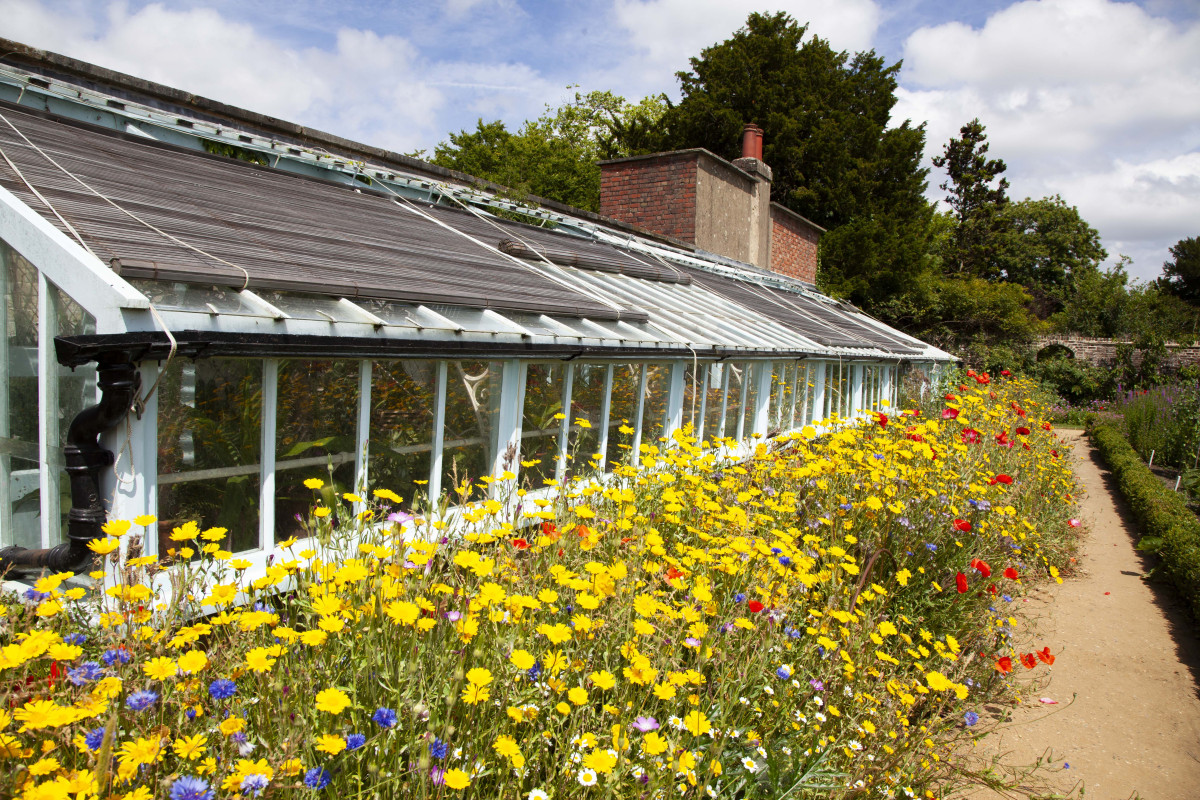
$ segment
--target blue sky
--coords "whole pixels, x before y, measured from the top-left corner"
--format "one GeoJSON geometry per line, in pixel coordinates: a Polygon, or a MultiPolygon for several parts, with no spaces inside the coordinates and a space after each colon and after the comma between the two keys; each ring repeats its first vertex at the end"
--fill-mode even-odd
{"type": "MultiPolygon", "coordinates": [[[[987,125],[993,155],[1008,162],[1012,197],[1060,195],[1099,230],[1113,261],[1119,252],[1133,257],[1133,276],[1155,278],[1171,244],[1184,237],[1200,235],[1200,2],[1196,0],[1041,0],[957,2],[926,0],[580,0],[445,0],[439,3],[372,0],[165,0],[156,3],[73,0],[0,0],[0,35],[369,143],[404,151],[431,149],[451,131],[473,127],[477,118],[505,120],[511,128],[568,98],[573,90],[610,89],[631,99],[660,92],[677,97],[675,74],[703,47],[726,39],[753,10],[786,10],[840,50],[874,49],[891,61],[903,59],[895,118],[927,123],[929,157],[976,115],[987,125]]],[[[930,175],[930,197],[938,197],[942,175],[930,175]]]]}

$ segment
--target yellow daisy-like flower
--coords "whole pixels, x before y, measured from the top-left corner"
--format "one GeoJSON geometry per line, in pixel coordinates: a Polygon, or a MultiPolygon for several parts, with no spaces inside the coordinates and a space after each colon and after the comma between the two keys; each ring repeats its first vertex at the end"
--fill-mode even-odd
{"type": "Polygon", "coordinates": [[[339,714],[352,704],[349,698],[342,690],[334,688],[329,688],[319,692],[316,696],[316,708],[321,711],[327,712],[335,715],[339,714]]]}
{"type": "Polygon", "coordinates": [[[203,651],[191,650],[186,653],[179,658],[178,665],[179,669],[189,673],[197,673],[204,669],[208,663],[208,657],[203,651]]]}
{"type": "Polygon", "coordinates": [[[245,660],[248,669],[257,672],[269,672],[273,667],[276,661],[271,652],[274,648],[257,647],[246,653],[245,660]]]}
{"type": "Polygon", "coordinates": [[[185,737],[175,740],[173,744],[174,751],[178,756],[187,760],[196,760],[203,756],[206,750],[207,738],[202,735],[196,735],[185,737]]]}
{"type": "Polygon", "coordinates": [[[468,684],[463,690],[461,696],[464,702],[470,705],[475,705],[487,701],[490,697],[490,691],[485,687],[474,684],[468,684]]]}
{"type": "Polygon", "coordinates": [[[346,740],[340,736],[328,734],[323,734],[318,738],[316,748],[318,751],[327,753],[331,755],[336,755],[343,751],[346,747],[346,740]]]}
{"type": "Polygon", "coordinates": [[[173,659],[164,656],[153,659],[147,662],[142,665],[143,671],[147,676],[155,680],[164,680],[175,677],[178,671],[178,667],[176,663],[173,659]]]}
{"type": "Polygon", "coordinates": [[[512,652],[510,656],[510,662],[518,669],[522,671],[526,671],[532,668],[536,662],[536,659],[530,652],[520,649],[512,652]]]}
{"type": "Polygon", "coordinates": [[[460,791],[470,785],[470,776],[464,771],[457,769],[446,770],[443,777],[444,785],[453,790],[460,791]]]}
{"type": "Polygon", "coordinates": [[[120,545],[116,538],[108,537],[104,539],[98,539],[88,542],[87,548],[98,555],[107,555],[118,549],[120,545]]]}
{"type": "Polygon", "coordinates": [[[490,671],[484,668],[474,668],[466,673],[466,678],[468,683],[482,687],[486,686],[492,682],[493,677],[490,671]]]}
{"type": "Polygon", "coordinates": [[[304,481],[304,486],[312,490],[316,490],[321,489],[324,485],[324,481],[318,478],[309,478],[304,481]]]}

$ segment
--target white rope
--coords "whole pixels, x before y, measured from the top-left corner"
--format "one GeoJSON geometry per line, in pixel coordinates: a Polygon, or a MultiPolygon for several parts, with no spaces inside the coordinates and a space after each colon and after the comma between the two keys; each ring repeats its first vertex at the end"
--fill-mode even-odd
{"type": "Polygon", "coordinates": [[[0,147],[0,155],[26,186],[56,217],[76,239],[83,248],[94,257],[100,260],[98,255],[91,249],[75,227],[50,203],[26,177],[23,173],[0,147]]]}
{"type": "Polygon", "coordinates": [[[240,271],[245,278],[241,290],[246,290],[250,277],[249,272],[242,267],[205,251],[168,233],[128,210],[88,184],[56,161],[21,132],[7,117],[0,113],[0,118],[29,146],[66,175],[93,194],[130,218],[182,247],[193,251],[203,256],[240,271]]]}

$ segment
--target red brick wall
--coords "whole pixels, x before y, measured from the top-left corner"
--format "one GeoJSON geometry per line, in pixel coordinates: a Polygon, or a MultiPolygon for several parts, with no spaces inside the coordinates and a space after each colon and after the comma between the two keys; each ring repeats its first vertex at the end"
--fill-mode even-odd
{"type": "Polygon", "coordinates": [[[600,213],[611,218],[685,241],[694,242],[696,234],[696,190],[698,153],[683,153],[601,164],[600,213]]]}
{"type": "Polygon", "coordinates": [[[820,232],[803,221],[772,207],[771,220],[771,248],[770,269],[775,272],[793,277],[811,283],[815,283],[817,267],[817,250],[820,232]]]}

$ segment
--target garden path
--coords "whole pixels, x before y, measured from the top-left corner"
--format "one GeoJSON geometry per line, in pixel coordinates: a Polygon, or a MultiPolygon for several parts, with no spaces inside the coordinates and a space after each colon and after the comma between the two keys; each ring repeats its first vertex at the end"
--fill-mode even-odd
{"type": "Polygon", "coordinates": [[[1200,642],[1183,606],[1174,600],[1168,587],[1141,579],[1153,562],[1135,549],[1136,525],[1089,441],[1081,432],[1065,431],[1062,436],[1074,445],[1074,467],[1085,491],[1081,511],[1083,532],[1075,570],[1060,584],[1042,585],[1027,598],[1025,632],[1039,648],[1047,643],[1058,658],[1048,674],[1043,667],[1023,676],[1022,704],[1013,711],[1015,724],[986,739],[988,753],[1003,753],[1007,764],[1030,764],[1050,752],[1057,761],[1041,774],[1058,793],[1104,800],[1196,800],[1200,793],[1200,642]],[[1042,698],[1057,700],[1059,705],[1044,705],[1042,698]]]}

